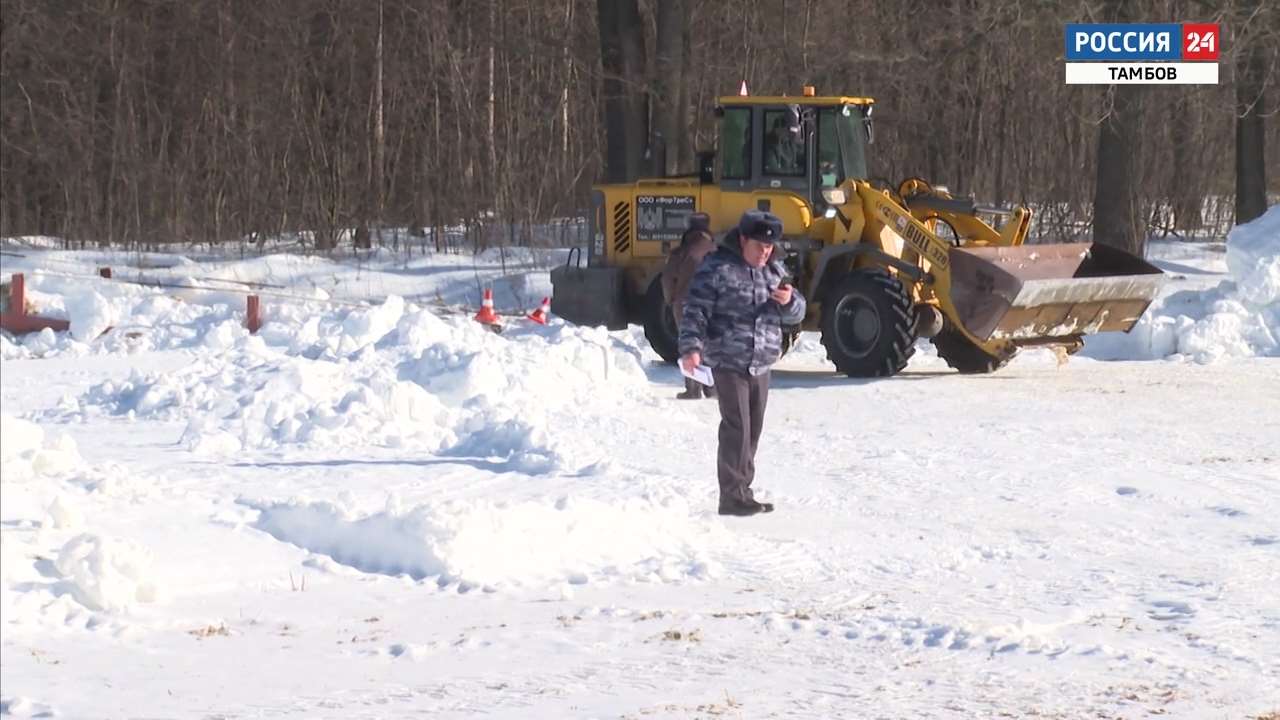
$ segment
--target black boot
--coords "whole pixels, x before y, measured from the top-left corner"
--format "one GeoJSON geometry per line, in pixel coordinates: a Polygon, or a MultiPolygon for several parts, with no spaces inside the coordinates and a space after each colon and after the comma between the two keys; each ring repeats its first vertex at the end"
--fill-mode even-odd
{"type": "Polygon", "coordinates": [[[702,386],[703,397],[709,399],[715,399],[717,396],[714,386],[702,386]]]}
{"type": "Polygon", "coordinates": [[[773,503],[763,503],[752,500],[745,501],[737,500],[721,500],[719,507],[719,514],[730,516],[751,516],[756,514],[773,512],[774,508],[773,503]]]}
{"type": "Polygon", "coordinates": [[[701,399],[703,390],[703,386],[695,380],[689,378],[685,378],[685,391],[676,395],[677,399],[682,399],[686,400],[695,399],[701,399]]]}

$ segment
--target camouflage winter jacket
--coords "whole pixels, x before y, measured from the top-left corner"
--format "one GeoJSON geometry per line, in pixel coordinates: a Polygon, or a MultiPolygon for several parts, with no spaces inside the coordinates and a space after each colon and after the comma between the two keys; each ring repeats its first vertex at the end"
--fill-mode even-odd
{"type": "Polygon", "coordinates": [[[772,260],[762,268],[752,268],[742,257],[737,228],[728,233],[716,251],[705,259],[694,276],[684,306],[678,345],[680,356],[699,351],[704,363],[710,367],[735,370],[757,375],[762,374],[781,356],[782,325],[798,325],[805,316],[806,301],[793,286],[792,300],[782,307],[770,298],[770,291],[778,286],[787,274],[779,260],[772,260]]]}

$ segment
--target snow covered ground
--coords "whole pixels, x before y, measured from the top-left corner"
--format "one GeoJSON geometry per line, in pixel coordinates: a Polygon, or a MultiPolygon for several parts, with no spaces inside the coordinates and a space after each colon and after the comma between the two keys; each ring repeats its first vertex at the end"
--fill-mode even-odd
{"type": "Polygon", "coordinates": [[[809,334],[775,371],[756,485],[779,512],[746,520],[715,516],[715,406],[677,401],[678,372],[657,362],[638,329],[618,333],[511,319],[501,336],[481,329],[455,306],[476,304],[479,286],[497,278],[499,308],[524,314],[548,291],[545,257],[492,258],[369,259],[359,265],[284,256],[238,261],[172,259],[171,268],[113,266],[114,273],[204,289],[146,288],[88,277],[105,259],[88,253],[34,251],[3,257],[3,275],[23,270],[40,312],[72,319],[72,332],[2,340],[0,508],[0,713],[79,718],[459,717],[554,718],[1252,717],[1280,710],[1280,450],[1280,209],[1217,244],[1156,243],[1150,256],[1170,274],[1169,288],[1133,335],[1097,338],[1064,365],[1049,351],[1026,352],[993,376],[956,376],[925,344],[901,377],[870,383],[835,377],[809,334]],[[267,323],[255,337],[242,330],[244,286],[210,279],[263,283],[267,323]]]}

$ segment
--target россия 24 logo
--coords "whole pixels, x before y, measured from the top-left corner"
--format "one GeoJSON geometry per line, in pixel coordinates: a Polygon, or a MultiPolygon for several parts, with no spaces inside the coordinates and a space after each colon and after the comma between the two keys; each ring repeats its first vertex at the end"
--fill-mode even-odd
{"type": "Polygon", "coordinates": [[[1070,84],[1111,84],[1123,82],[1193,84],[1217,84],[1217,62],[1221,48],[1219,25],[1206,23],[1136,23],[1132,24],[1066,24],[1064,31],[1066,81],[1070,84]]]}

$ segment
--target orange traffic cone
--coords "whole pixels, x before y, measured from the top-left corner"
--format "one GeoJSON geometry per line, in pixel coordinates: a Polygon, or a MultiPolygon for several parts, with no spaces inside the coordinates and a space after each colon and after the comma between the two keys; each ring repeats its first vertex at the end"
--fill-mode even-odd
{"type": "Polygon", "coordinates": [[[544,297],[541,302],[540,306],[527,316],[529,320],[542,325],[546,325],[549,311],[550,311],[550,301],[549,297],[544,297]]]}
{"type": "Polygon", "coordinates": [[[474,318],[478,322],[488,325],[496,325],[500,324],[500,319],[494,310],[493,298],[491,289],[486,288],[483,292],[482,306],[474,318]]]}

